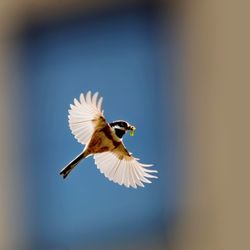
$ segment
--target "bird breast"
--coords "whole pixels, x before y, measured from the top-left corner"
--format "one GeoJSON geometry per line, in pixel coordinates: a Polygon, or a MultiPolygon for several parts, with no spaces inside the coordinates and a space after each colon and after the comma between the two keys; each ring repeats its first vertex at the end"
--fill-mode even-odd
{"type": "Polygon", "coordinates": [[[99,153],[110,151],[111,151],[120,145],[121,143],[120,139],[118,138],[112,130],[109,125],[106,125],[105,127],[95,130],[88,145],[87,149],[90,154],[99,153]]]}

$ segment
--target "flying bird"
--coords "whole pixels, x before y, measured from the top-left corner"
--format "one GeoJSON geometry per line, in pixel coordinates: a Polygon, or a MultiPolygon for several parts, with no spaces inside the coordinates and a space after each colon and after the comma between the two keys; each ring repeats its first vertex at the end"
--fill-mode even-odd
{"type": "Polygon", "coordinates": [[[103,99],[102,97],[98,98],[98,91],[92,95],[89,90],[85,96],[82,92],[78,101],[75,97],[74,102],[75,103],[70,105],[68,119],[69,117],[69,126],[72,133],[79,143],[86,145],[82,152],[65,167],[61,170],[60,175],[66,178],[79,162],[85,158],[92,155],[99,170],[111,181],[129,187],[137,188],[137,186],[144,186],[144,183],[151,183],[150,178],[158,178],[152,174],[158,171],[149,169],[153,164],[142,164],[128,151],[123,143],[122,138],[126,132],[130,131],[130,135],[134,136],[135,127],[131,125],[127,122],[122,120],[118,120],[110,123],[107,122],[104,116],[104,112],[101,107],[103,99]]]}

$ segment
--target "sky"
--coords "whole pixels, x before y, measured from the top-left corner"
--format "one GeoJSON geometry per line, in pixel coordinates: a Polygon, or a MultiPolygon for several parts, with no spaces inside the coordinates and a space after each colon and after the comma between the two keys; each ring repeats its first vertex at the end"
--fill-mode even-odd
{"type": "MultiPolygon", "coordinates": [[[[164,237],[166,229],[175,218],[176,174],[176,162],[172,154],[176,146],[174,118],[175,114],[171,82],[162,82],[160,69],[163,62],[159,42],[159,26],[157,14],[149,8],[136,8],[83,15],[56,22],[40,23],[33,24],[23,33],[23,43],[22,60],[25,73],[22,86],[24,95],[24,142],[26,162],[22,167],[27,173],[24,178],[25,186],[27,191],[26,198],[28,229],[35,249],[42,241],[44,248],[55,246],[61,249],[68,249],[73,246],[98,247],[114,241],[118,244],[128,241],[164,237]],[[104,99],[103,104],[104,114],[109,123],[120,118],[136,126],[135,137],[125,136],[124,143],[129,150],[144,163],[153,163],[158,171],[159,178],[143,188],[129,189],[109,181],[97,169],[91,156],[82,161],[65,181],[59,175],[59,170],[83,150],[83,145],[79,144],[71,133],[68,124],[68,109],[73,99],[90,90],[94,92],[98,91],[104,99]],[[163,105],[169,102],[169,106],[163,105]]],[[[166,68],[170,71],[163,74],[171,75],[171,58],[163,60],[166,68]]],[[[169,39],[169,48],[171,48],[171,39],[169,39]]]]}

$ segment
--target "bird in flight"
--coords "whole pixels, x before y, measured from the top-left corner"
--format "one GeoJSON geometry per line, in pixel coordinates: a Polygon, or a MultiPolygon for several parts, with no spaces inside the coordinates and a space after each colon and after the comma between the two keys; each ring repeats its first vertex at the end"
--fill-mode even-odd
{"type": "Polygon", "coordinates": [[[107,122],[104,116],[104,112],[101,107],[103,99],[102,97],[98,98],[98,92],[93,94],[93,96],[90,91],[85,95],[81,93],[79,101],[75,98],[74,103],[70,105],[68,119],[69,117],[69,126],[72,133],[79,143],[86,145],[82,152],[65,167],[59,172],[65,179],[68,175],[80,161],[87,157],[92,155],[98,168],[109,180],[127,187],[137,188],[138,185],[144,187],[144,183],[151,183],[150,178],[158,178],[152,174],[158,171],[149,169],[153,164],[143,164],[138,161],[139,159],[135,158],[128,151],[123,143],[122,138],[126,132],[130,131],[130,135],[134,136],[135,127],[131,125],[127,122],[122,120],[118,120],[110,123],[107,122]]]}

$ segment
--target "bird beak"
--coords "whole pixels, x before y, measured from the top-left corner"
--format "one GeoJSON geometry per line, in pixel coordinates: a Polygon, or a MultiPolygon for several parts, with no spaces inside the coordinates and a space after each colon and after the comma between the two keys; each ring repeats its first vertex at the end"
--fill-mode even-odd
{"type": "Polygon", "coordinates": [[[130,132],[130,136],[134,136],[134,132],[136,129],[134,126],[130,125],[129,128],[130,132]]]}

